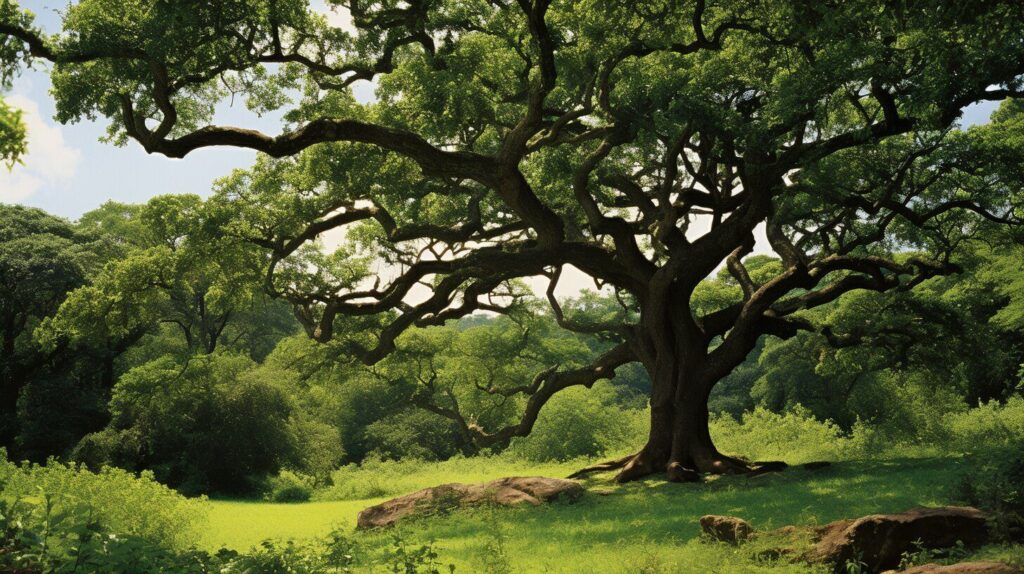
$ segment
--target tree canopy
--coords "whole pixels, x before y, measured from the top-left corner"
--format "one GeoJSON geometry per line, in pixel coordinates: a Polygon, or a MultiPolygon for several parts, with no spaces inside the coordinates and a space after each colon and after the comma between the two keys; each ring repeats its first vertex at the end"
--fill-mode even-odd
{"type": "Polygon", "coordinates": [[[559,325],[609,341],[587,364],[548,367],[518,393],[530,396],[515,434],[527,434],[547,400],[568,387],[592,385],[628,363],[641,362],[652,380],[650,441],[637,455],[619,461],[622,481],[665,470],[675,480],[700,472],[741,472],[747,465],[717,451],[707,430],[707,398],[715,385],[741,364],[763,335],[789,338],[804,330],[832,334],[805,312],[856,290],[906,289],[957,269],[957,249],[987,224],[1020,222],[1022,207],[1019,134],[1024,77],[1024,5],[1010,0],[978,3],[766,0],[621,3],[469,0],[391,2],[328,1],[352,20],[352,29],[338,26],[300,0],[161,1],[84,0],[68,8],[60,34],[45,34],[10,0],[0,1],[0,70],[7,76],[32,59],[51,60],[58,120],[108,117],[110,140],[176,158],[213,145],[263,151],[257,165],[222,182],[209,221],[225,237],[240,238],[262,249],[266,290],[292,303],[308,334],[319,341],[341,340],[341,349],[372,365],[385,359],[406,329],[436,325],[480,311],[512,314],[523,306],[522,278],[548,278],[548,300],[559,325]],[[568,267],[577,268],[616,295],[622,309],[600,317],[561,307],[554,288],[568,267]],[[213,123],[217,104],[242,97],[253,112],[283,111],[286,126],[280,135],[213,123]],[[1010,98],[990,125],[963,132],[952,128],[966,105],[1010,98]],[[702,299],[701,282],[724,266],[734,284],[718,298],[702,299]],[[750,256],[760,231],[781,264],[764,266],[750,256]],[[359,102],[351,87],[371,80],[377,87],[373,101],[359,102]],[[337,249],[324,250],[322,238],[329,231],[345,238],[337,249]],[[372,337],[351,332],[371,325],[372,337]]]}

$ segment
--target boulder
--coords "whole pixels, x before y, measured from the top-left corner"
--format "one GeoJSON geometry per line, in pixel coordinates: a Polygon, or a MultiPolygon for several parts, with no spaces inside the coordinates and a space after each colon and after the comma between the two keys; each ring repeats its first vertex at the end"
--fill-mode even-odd
{"type": "Polygon", "coordinates": [[[843,572],[847,561],[857,558],[867,566],[868,571],[875,572],[896,567],[905,552],[912,552],[918,549],[918,545],[932,549],[952,547],[960,540],[967,546],[979,545],[987,539],[986,517],[980,510],[968,507],[939,507],[935,508],[917,508],[898,514],[866,516],[858,519],[837,521],[816,530],[815,534],[816,546],[804,556],[806,560],[813,563],[829,563],[834,565],[837,572],[843,572]]]}
{"type": "Polygon", "coordinates": [[[950,565],[928,564],[914,567],[901,571],[890,570],[882,574],[1024,574],[1021,569],[997,562],[968,562],[950,565]]]}
{"type": "Polygon", "coordinates": [[[700,524],[703,531],[710,537],[718,541],[734,544],[744,541],[750,538],[754,531],[750,524],[744,520],[736,517],[713,515],[706,515],[700,518],[700,524]]]}
{"type": "Polygon", "coordinates": [[[537,505],[559,498],[574,500],[584,493],[583,487],[577,481],[539,477],[508,477],[482,484],[470,485],[455,483],[428,488],[369,507],[360,512],[357,519],[357,528],[363,529],[390,526],[404,518],[442,513],[459,508],[491,503],[500,506],[537,505]]]}

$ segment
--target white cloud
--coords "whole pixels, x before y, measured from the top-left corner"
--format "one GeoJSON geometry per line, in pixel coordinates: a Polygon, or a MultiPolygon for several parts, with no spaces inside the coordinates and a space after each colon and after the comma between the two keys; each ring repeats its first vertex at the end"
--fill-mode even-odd
{"type": "Polygon", "coordinates": [[[23,120],[26,127],[28,139],[28,153],[23,159],[23,163],[15,166],[11,172],[0,168],[0,202],[17,202],[25,200],[47,186],[66,184],[76,175],[81,158],[81,152],[65,143],[61,127],[49,124],[43,119],[37,104],[26,96],[14,95],[6,98],[8,104],[23,111],[23,120]]]}

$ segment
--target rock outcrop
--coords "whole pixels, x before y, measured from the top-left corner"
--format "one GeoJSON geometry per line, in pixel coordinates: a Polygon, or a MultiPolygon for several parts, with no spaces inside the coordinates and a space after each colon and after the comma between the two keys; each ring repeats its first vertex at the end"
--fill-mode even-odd
{"type": "Polygon", "coordinates": [[[843,520],[831,523],[817,530],[815,547],[804,556],[808,562],[835,564],[838,572],[848,561],[857,559],[873,572],[896,567],[905,552],[913,552],[921,547],[935,549],[952,547],[959,541],[968,546],[982,544],[987,538],[986,517],[980,510],[968,507],[939,507],[935,508],[915,508],[902,513],[870,515],[854,520],[843,520]]]}
{"type": "MultiPolygon", "coordinates": [[[[978,509],[967,507],[939,507],[935,508],[917,508],[894,514],[877,514],[854,519],[840,520],[818,528],[805,528],[790,526],[768,532],[757,532],[745,521],[736,517],[708,515],[700,519],[701,528],[711,539],[736,544],[756,536],[782,541],[785,547],[766,551],[773,556],[790,555],[810,563],[831,565],[836,573],[844,573],[848,563],[856,561],[862,564],[867,572],[878,572],[897,567],[905,554],[918,551],[923,548],[938,549],[953,547],[959,543],[969,547],[986,543],[988,536],[986,516],[978,509]],[[811,549],[802,552],[793,547],[793,538],[811,541],[811,549]]],[[[1012,574],[1020,571],[1003,564],[982,562],[946,566],[933,564],[906,571],[922,574],[1012,574]]],[[[805,547],[804,543],[795,544],[796,548],[805,547]]]]}
{"type": "Polygon", "coordinates": [[[365,509],[359,513],[356,527],[362,529],[389,526],[409,517],[442,513],[458,508],[487,504],[503,506],[515,506],[523,504],[537,505],[560,498],[575,500],[585,491],[577,481],[540,477],[508,477],[482,484],[470,485],[455,483],[428,488],[383,502],[365,509]]]}

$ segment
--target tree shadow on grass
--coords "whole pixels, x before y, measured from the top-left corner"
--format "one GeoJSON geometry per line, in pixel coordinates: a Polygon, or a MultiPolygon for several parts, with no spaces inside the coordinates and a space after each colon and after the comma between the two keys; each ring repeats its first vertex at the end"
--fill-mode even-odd
{"type": "Polygon", "coordinates": [[[680,484],[654,479],[612,487],[605,477],[589,480],[588,486],[612,491],[606,496],[590,494],[573,504],[556,503],[540,507],[481,509],[455,512],[449,516],[425,519],[404,525],[404,529],[441,541],[466,543],[496,530],[504,531],[509,539],[528,545],[591,545],[620,544],[635,539],[688,541],[699,536],[699,517],[708,513],[741,516],[758,529],[775,528],[790,524],[822,524],[838,519],[885,512],[897,512],[916,506],[949,503],[947,492],[959,477],[963,460],[953,457],[840,462],[828,468],[811,471],[795,467],[782,472],[755,477],[739,476],[720,477],[701,484],[680,484]]]}

